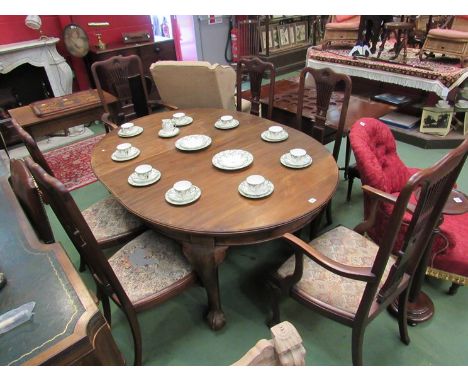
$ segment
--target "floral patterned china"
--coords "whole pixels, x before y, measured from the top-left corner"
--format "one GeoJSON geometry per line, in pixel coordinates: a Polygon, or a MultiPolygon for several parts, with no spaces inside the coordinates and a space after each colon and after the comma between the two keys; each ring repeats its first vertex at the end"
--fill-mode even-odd
{"type": "Polygon", "coordinates": [[[227,170],[236,170],[241,169],[250,165],[253,161],[253,155],[247,151],[236,149],[231,150],[227,150],[220,152],[213,156],[212,160],[212,164],[216,167],[220,169],[227,170]]]}

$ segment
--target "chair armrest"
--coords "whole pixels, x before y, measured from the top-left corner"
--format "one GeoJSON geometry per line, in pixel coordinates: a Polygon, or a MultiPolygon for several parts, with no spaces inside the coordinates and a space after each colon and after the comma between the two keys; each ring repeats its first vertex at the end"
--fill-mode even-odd
{"type": "MultiPolygon", "coordinates": [[[[319,265],[337,275],[356,280],[367,282],[375,280],[375,276],[371,271],[371,267],[356,267],[343,264],[331,259],[297,237],[289,233],[286,233],[281,237],[286,241],[296,250],[304,254],[319,265]]],[[[296,257],[296,263],[297,261],[297,255],[296,257]]]]}
{"type": "MultiPolygon", "coordinates": [[[[385,192],[372,187],[367,185],[363,186],[362,185],[363,192],[368,195],[372,198],[375,198],[379,200],[379,201],[393,203],[391,204],[396,204],[397,199],[398,197],[394,195],[385,192]]],[[[408,203],[407,207],[406,208],[408,212],[413,213],[414,213],[416,206],[412,203],[408,203]]]]}
{"type": "Polygon", "coordinates": [[[178,110],[178,107],[161,102],[163,101],[157,100],[148,100],[148,105],[151,107],[155,106],[159,106],[164,107],[170,110],[178,110]]]}
{"type": "Polygon", "coordinates": [[[110,120],[110,113],[105,112],[101,117],[101,121],[105,124],[106,127],[106,131],[109,130],[108,132],[112,131],[120,128],[115,123],[110,120]]]}

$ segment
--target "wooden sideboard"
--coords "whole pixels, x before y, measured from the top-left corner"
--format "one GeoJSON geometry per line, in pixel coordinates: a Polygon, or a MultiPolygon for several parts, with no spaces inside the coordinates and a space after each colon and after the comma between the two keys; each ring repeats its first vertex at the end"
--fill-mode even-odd
{"type": "Polygon", "coordinates": [[[10,186],[5,165],[0,161],[0,251],[0,272],[4,273],[8,282],[0,291],[0,315],[33,300],[36,303],[31,320],[0,336],[0,365],[124,365],[124,360],[112,336],[108,325],[80,277],[60,244],[44,244],[39,241],[10,186]]]}
{"type": "MultiPolygon", "coordinates": [[[[145,74],[152,78],[151,74],[149,69],[152,63],[162,60],[177,60],[175,47],[173,39],[159,37],[157,41],[125,44],[124,43],[110,44],[103,50],[99,50],[95,47],[91,48],[85,59],[87,64],[88,72],[91,84],[95,87],[92,75],[90,69],[92,64],[97,61],[101,61],[117,55],[121,55],[125,56],[132,55],[138,55],[141,59],[145,74]]],[[[159,99],[154,82],[150,95],[150,99],[159,99]]]]}

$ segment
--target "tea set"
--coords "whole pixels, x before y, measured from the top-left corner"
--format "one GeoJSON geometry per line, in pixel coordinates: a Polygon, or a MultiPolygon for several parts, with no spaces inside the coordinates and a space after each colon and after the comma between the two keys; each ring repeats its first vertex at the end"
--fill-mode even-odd
{"type": "Polygon", "coordinates": [[[174,183],[173,187],[166,192],[165,197],[166,201],[172,204],[177,205],[183,205],[191,203],[197,200],[201,196],[201,192],[200,188],[194,185],[188,180],[181,180],[174,183]]]}
{"type": "Polygon", "coordinates": [[[261,138],[266,141],[271,142],[280,142],[286,140],[288,137],[288,133],[280,126],[271,126],[265,131],[261,133],[261,138]]]}
{"type": "Polygon", "coordinates": [[[154,183],[158,181],[161,177],[161,173],[150,165],[148,164],[143,164],[136,167],[133,173],[128,177],[128,181],[131,185],[139,187],[140,186],[146,186],[154,183]]]}
{"type": "Polygon", "coordinates": [[[229,115],[223,115],[216,121],[214,126],[219,129],[223,130],[232,129],[238,126],[239,126],[239,121],[235,119],[234,118],[233,116],[229,115]]]}
{"type": "Polygon", "coordinates": [[[200,150],[207,147],[211,144],[212,140],[209,136],[200,134],[191,135],[185,136],[179,139],[175,143],[175,147],[183,151],[193,151],[200,150]]]}
{"type": "Polygon", "coordinates": [[[236,170],[241,169],[250,165],[253,161],[253,155],[245,150],[233,149],[231,150],[226,150],[218,153],[213,156],[212,160],[212,164],[216,167],[220,169],[227,170],[236,170]]]}
{"type": "Polygon", "coordinates": [[[245,180],[241,182],[238,188],[239,193],[243,196],[249,198],[256,199],[263,198],[270,195],[273,191],[274,187],[273,183],[261,175],[256,174],[248,176],[245,180]]]}
{"type": "Polygon", "coordinates": [[[131,143],[122,143],[118,145],[117,144],[116,151],[111,155],[111,159],[118,162],[130,160],[135,158],[140,154],[140,150],[132,145],[131,143]]]}
{"type": "Polygon", "coordinates": [[[280,162],[285,166],[291,168],[304,168],[309,166],[312,164],[312,160],[311,156],[307,154],[306,150],[299,148],[295,148],[284,154],[280,158],[280,162]]]}

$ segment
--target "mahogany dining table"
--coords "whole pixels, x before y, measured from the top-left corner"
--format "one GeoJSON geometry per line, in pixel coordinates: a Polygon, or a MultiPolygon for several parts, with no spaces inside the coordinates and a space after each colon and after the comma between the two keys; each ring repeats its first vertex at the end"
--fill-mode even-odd
{"type": "Polygon", "coordinates": [[[144,128],[142,134],[129,138],[121,138],[115,130],[107,134],[95,147],[92,153],[91,163],[96,176],[102,183],[125,208],[142,219],[152,228],[180,242],[185,256],[193,266],[207,292],[209,309],[206,319],[213,330],[224,327],[226,319],[221,307],[218,273],[218,267],[226,256],[229,247],[264,242],[279,238],[285,233],[298,231],[314,219],[333,196],[338,184],[338,167],[330,152],[320,143],[306,134],[283,125],[289,138],[281,142],[269,142],[262,140],[261,133],[277,123],[253,115],[229,110],[208,108],[178,110],[193,118],[193,123],[180,128],[180,133],[172,138],[162,138],[157,135],[163,119],[171,118],[173,112],[160,112],[134,120],[134,124],[144,128]],[[248,167],[233,171],[219,169],[212,164],[212,157],[219,152],[231,149],[241,149],[250,152],[254,159],[248,167]],[[201,197],[193,203],[181,206],[168,203],[165,199],[166,192],[179,180],[188,180],[201,189],[201,197]],[[258,199],[246,198],[239,193],[238,186],[248,175],[260,174],[273,183],[274,189],[271,195],[258,199]],[[128,177],[139,164],[149,164],[161,172],[161,178],[155,183],[141,188],[128,184],[128,177]],[[298,169],[286,167],[280,163],[280,156],[294,148],[304,148],[314,161],[309,167],[298,169]],[[199,151],[182,151],[175,147],[175,143],[179,138],[194,134],[206,134],[213,140],[209,146],[199,151]],[[142,151],[137,157],[129,161],[117,162],[110,158],[117,145],[127,141],[142,151]],[[225,130],[218,129],[214,125],[221,115],[231,115],[240,122],[238,127],[225,130]]]}

